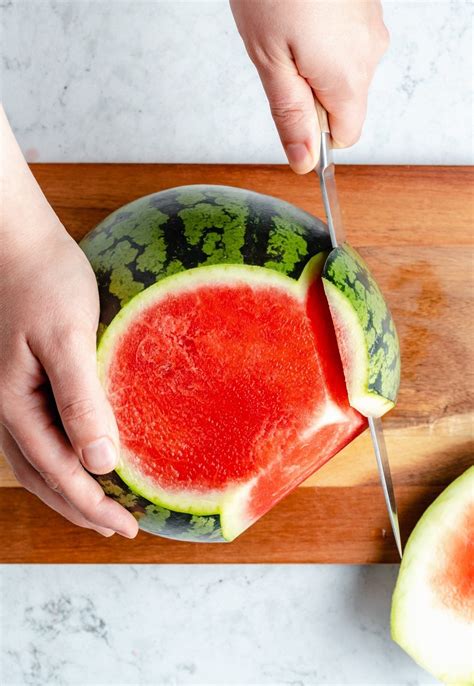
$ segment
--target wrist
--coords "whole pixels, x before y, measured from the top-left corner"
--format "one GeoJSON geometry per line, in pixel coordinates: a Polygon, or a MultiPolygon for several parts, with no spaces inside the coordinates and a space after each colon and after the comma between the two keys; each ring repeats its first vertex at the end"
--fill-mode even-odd
{"type": "Polygon", "coordinates": [[[0,264],[4,265],[9,262],[38,250],[39,246],[44,245],[57,235],[66,232],[52,208],[46,202],[41,202],[41,198],[36,198],[32,189],[24,193],[17,191],[14,197],[10,196],[5,202],[2,196],[2,210],[0,224],[0,243],[2,247],[0,251],[0,264]]]}
{"type": "Polygon", "coordinates": [[[64,230],[57,216],[47,200],[28,166],[14,137],[2,107],[0,105],[0,147],[1,151],[0,180],[0,243],[2,247],[0,253],[0,260],[2,264],[15,258],[16,254],[23,253],[56,232],[64,230]]]}

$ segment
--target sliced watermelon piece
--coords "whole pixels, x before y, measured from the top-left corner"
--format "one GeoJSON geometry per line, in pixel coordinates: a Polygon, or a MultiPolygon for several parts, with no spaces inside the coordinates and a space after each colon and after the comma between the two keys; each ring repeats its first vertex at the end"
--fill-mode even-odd
{"type": "Polygon", "coordinates": [[[216,265],[187,270],[162,280],[135,296],[115,317],[103,335],[98,349],[99,373],[117,418],[121,441],[121,459],[115,476],[99,477],[106,491],[120,497],[138,496],[146,502],[142,527],[166,535],[194,540],[200,533],[207,540],[232,540],[329,459],[366,427],[366,420],[349,406],[340,359],[320,276],[326,253],[320,253],[310,261],[298,281],[274,270],[250,265],[216,265]]]}
{"type": "Polygon", "coordinates": [[[474,685],[474,467],[471,467],[451,484],[428,508],[417,524],[406,545],[392,602],[391,629],[393,639],[424,668],[445,683],[470,686],[474,685]]]}
{"type": "Polygon", "coordinates": [[[366,417],[379,417],[394,407],[400,383],[400,351],[398,338],[392,315],[376,282],[360,255],[346,243],[331,251],[326,262],[323,272],[324,287],[334,324],[348,390],[350,404],[366,417]]]}

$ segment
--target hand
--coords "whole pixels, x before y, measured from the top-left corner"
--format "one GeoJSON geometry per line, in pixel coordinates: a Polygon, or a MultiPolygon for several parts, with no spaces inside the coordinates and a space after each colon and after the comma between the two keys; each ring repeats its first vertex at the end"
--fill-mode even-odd
{"type": "Polygon", "coordinates": [[[128,537],[136,536],[138,523],[126,509],[106,496],[100,486],[84,468],[96,474],[108,473],[117,464],[119,440],[114,417],[96,373],[96,333],[99,311],[97,286],[93,272],[84,254],[62,226],[41,192],[22,157],[1,111],[2,145],[7,162],[8,178],[2,178],[3,183],[0,268],[2,276],[0,282],[0,443],[17,479],[22,485],[71,522],[109,536],[116,531],[128,537]]]}
{"type": "Polygon", "coordinates": [[[388,46],[388,33],[383,21],[380,0],[229,0],[238,28],[250,57],[257,68],[270,104],[271,111],[289,162],[295,172],[303,174],[313,170],[318,161],[320,132],[313,99],[317,98],[328,112],[330,129],[335,147],[345,147],[354,144],[360,136],[366,112],[368,89],[378,62],[388,46]]]}

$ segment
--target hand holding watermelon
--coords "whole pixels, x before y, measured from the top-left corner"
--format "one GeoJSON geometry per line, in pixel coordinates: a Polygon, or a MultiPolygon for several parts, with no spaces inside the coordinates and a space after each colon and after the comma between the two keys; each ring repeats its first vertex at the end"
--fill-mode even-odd
{"type": "Polygon", "coordinates": [[[22,156],[2,110],[0,116],[2,147],[10,174],[2,182],[2,276],[0,284],[0,379],[0,443],[18,481],[52,508],[77,525],[94,529],[108,537],[117,531],[131,537],[137,534],[137,522],[124,508],[109,498],[82,465],[98,475],[111,470],[117,461],[118,434],[114,417],[96,374],[95,342],[99,308],[96,280],[87,260],[72,238],[68,235],[42,193],[22,156]]]}

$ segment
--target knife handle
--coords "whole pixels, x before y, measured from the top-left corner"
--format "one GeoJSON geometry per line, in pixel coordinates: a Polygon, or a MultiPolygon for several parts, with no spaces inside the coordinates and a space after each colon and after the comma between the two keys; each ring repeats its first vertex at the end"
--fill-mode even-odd
{"type": "Polygon", "coordinates": [[[322,133],[326,133],[330,134],[330,130],[328,120],[328,116],[326,111],[319,101],[315,98],[315,103],[318,120],[320,127],[322,133]]]}

